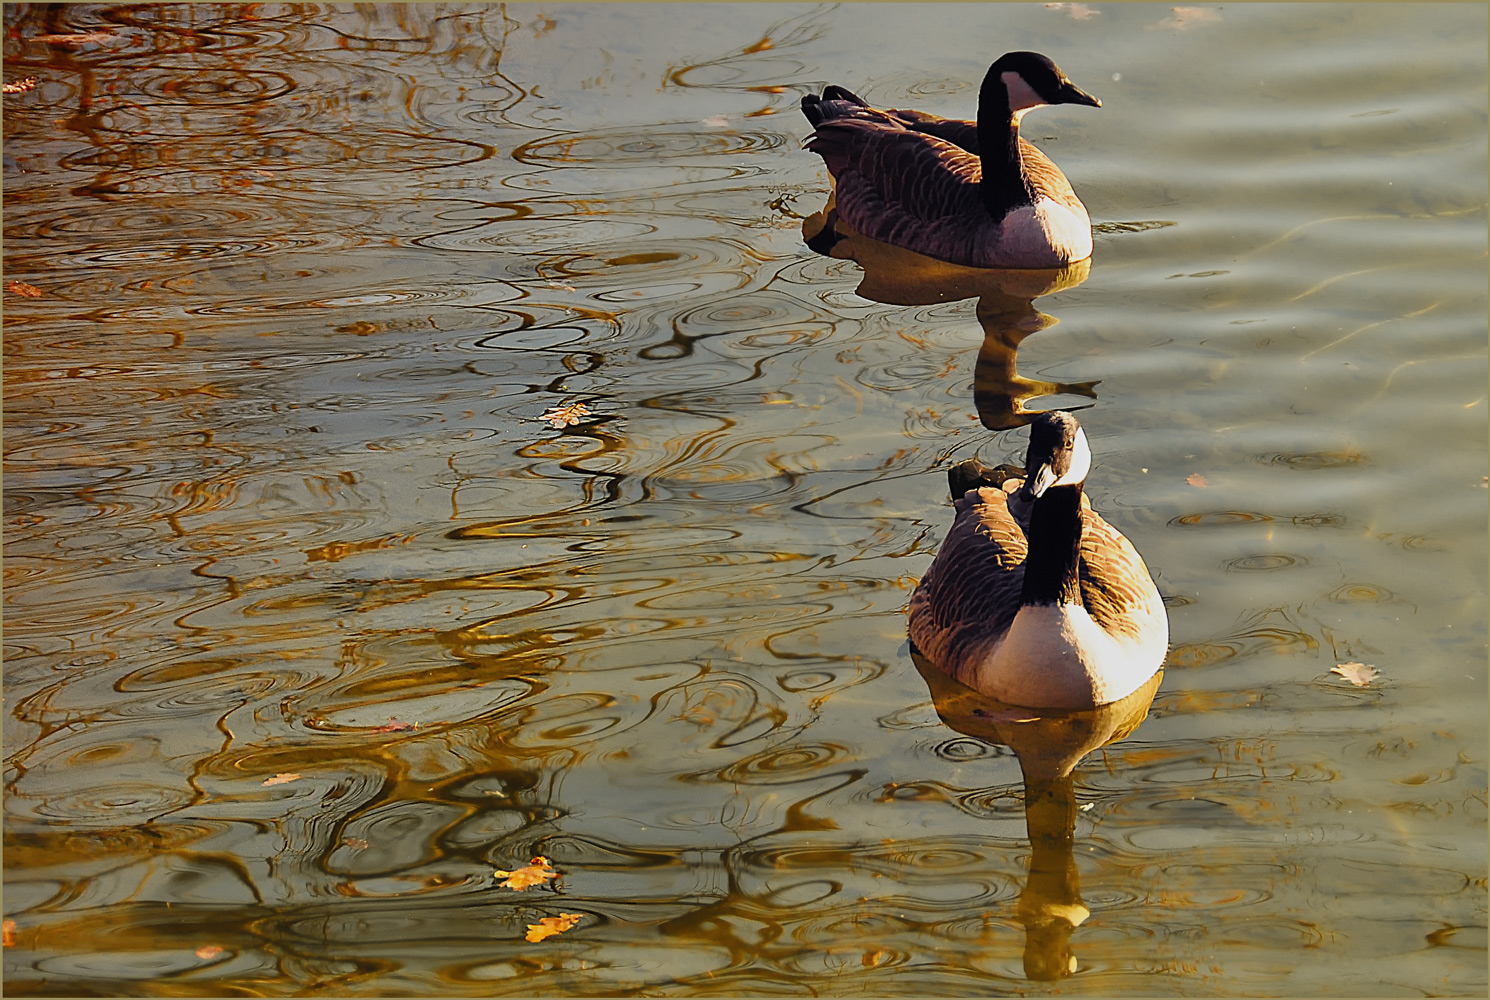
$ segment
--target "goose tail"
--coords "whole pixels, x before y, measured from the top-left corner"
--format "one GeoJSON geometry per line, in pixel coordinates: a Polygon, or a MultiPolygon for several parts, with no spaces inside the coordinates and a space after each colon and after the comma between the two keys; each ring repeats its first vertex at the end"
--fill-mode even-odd
{"type": "Polygon", "coordinates": [[[950,495],[954,501],[962,498],[968,491],[984,487],[1001,488],[1005,482],[1012,478],[1023,478],[1026,472],[1022,469],[1011,465],[987,466],[975,457],[957,464],[948,469],[948,482],[950,495]]]}
{"type": "Polygon", "coordinates": [[[864,100],[845,88],[835,85],[827,85],[821,95],[808,93],[801,98],[802,110],[809,123],[816,127],[825,121],[854,114],[857,109],[870,107],[864,100]]]}

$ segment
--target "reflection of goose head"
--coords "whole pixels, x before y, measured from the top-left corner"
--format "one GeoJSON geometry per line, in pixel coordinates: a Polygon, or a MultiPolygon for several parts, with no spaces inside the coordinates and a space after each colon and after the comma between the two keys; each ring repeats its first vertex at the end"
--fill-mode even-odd
{"type": "MultiPolygon", "coordinates": [[[[1095,398],[1094,383],[1066,383],[1020,377],[1015,368],[1018,345],[1030,335],[1055,324],[1056,320],[1034,308],[1033,299],[1079,286],[1090,274],[1090,260],[1082,260],[1061,269],[980,269],[953,264],[867,238],[838,219],[829,256],[857,261],[864,270],[856,294],[871,300],[895,305],[914,306],[977,298],[976,317],[984,335],[974,370],[974,400],[982,425],[996,431],[1026,424],[1032,411],[1025,405],[1036,397],[1067,393],[1095,398]]],[[[807,219],[804,232],[822,234],[833,212],[830,208],[807,219]]]]}
{"type": "Polygon", "coordinates": [[[980,487],[956,499],[956,520],[914,593],[909,608],[909,633],[917,648],[936,666],[981,693],[1010,703],[1047,708],[1081,709],[1116,701],[1142,686],[1160,668],[1168,643],[1167,614],[1142,558],[1123,535],[1093,512],[1082,491],[1091,457],[1083,431],[1070,413],[1042,413],[1032,424],[1025,484],[1014,497],[1014,479],[997,488],[980,487]]]}
{"type": "MultiPolygon", "coordinates": [[[[977,122],[948,119],[919,111],[875,109],[844,88],[831,86],[802,98],[802,110],[815,130],[805,145],[821,155],[834,181],[834,204],[830,212],[867,236],[947,261],[977,267],[1045,268],[1062,266],[1091,256],[1092,240],[1088,213],[1057,166],[1017,134],[1021,117],[1033,107],[1064,103],[1099,107],[1101,103],[1072,84],[1050,59],[1033,52],[1010,52],[996,60],[982,81],[977,122]]],[[[832,242],[832,225],[808,235],[811,248],[825,253],[832,242]]]]}
{"type": "Polygon", "coordinates": [[[1078,967],[1070,942],[1073,931],[1091,914],[1081,898],[1073,847],[1077,809],[1072,771],[1087,753],[1130,735],[1145,718],[1163,675],[1158,672],[1139,689],[1121,700],[1083,711],[1037,711],[995,702],[947,676],[918,653],[912,659],[928,685],[939,717],[952,729],[985,742],[1008,745],[1014,750],[1024,775],[1027,833],[1031,849],[1027,881],[1018,899],[1017,917],[1026,930],[1023,960],[1025,975],[1031,980],[1050,981],[1067,977],[1078,967]]]}

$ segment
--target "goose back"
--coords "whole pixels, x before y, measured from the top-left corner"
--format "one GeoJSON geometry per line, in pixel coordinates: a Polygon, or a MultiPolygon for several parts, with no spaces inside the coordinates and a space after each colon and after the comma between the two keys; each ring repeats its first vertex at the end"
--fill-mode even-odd
{"type": "MultiPolygon", "coordinates": [[[[998,487],[972,489],[956,502],[956,518],[936,557],[914,593],[909,608],[909,633],[917,649],[941,670],[975,688],[981,672],[1010,631],[1021,608],[1028,514],[1011,495],[1022,483],[1015,478],[998,487]]],[[[1149,664],[1135,681],[1140,684],[1161,664],[1168,640],[1167,619],[1160,596],[1140,555],[1126,538],[1097,514],[1082,494],[1078,574],[1081,607],[1132,663],[1149,664]]],[[[1133,689],[1112,692],[1112,698],[1122,697],[1133,689]]],[[[1133,673],[1126,662],[1122,666],[1125,677],[1133,673]]]]}

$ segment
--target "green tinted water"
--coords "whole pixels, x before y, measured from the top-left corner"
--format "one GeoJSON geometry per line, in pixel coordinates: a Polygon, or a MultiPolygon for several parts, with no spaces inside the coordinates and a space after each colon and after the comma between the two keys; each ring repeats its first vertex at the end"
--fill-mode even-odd
{"type": "Polygon", "coordinates": [[[5,990],[18,994],[886,994],[1483,995],[1486,985],[1486,9],[1468,5],[1032,5],[968,6],[6,7],[5,78],[37,85],[4,98],[5,281],[5,409],[5,990]],[[904,604],[950,522],[943,469],[964,457],[1018,462],[1025,446],[1010,396],[1032,405],[1078,405],[1095,453],[1090,499],[1142,552],[1169,604],[1173,650],[1146,718],[982,722],[927,686],[906,645],[904,604]],[[1014,47],[1044,51],[1105,106],[1037,110],[1024,129],[1068,174],[1097,227],[1090,270],[1053,294],[896,305],[860,296],[862,268],[808,253],[798,230],[828,189],[796,100],[833,81],[877,103],[969,116],[987,63],[1014,47]],[[541,854],[563,879],[519,894],[495,877],[541,854]],[[525,927],[566,912],[574,928],[530,944],[525,927]],[[1352,661],[1381,672],[1360,688],[1330,668],[1352,661]]]}

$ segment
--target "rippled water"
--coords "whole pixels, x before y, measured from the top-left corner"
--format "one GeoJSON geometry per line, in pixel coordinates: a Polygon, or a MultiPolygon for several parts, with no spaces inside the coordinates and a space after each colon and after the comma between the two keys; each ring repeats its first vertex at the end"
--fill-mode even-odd
{"type": "Polygon", "coordinates": [[[6,5],[5,81],[36,84],[4,96],[5,989],[11,994],[888,994],[1483,995],[1486,987],[1486,8],[1471,5],[423,6],[6,5]],[[1097,458],[1088,494],[1144,555],[1170,608],[1173,649],[1152,705],[1067,721],[982,716],[923,678],[906,647],[904,605],[951,520],[943,470],[959,458],[1021,459],[1020,410],[1078,404],[1097,458]],[[987,62],[1011,47],[1044,50],[1105,106],[1037,111],[1024,129],[1072,178],[1098,230],[1093,261],[1053,290],[985,286],[898,300],[854,262],[810,254],[798,231],[828,187],[795,105],[802,92],[838,81],[877,103],[969,115],[987,62]],[[563,878],[520,894],[493,875],[540,854],[563,878]],[[530,944],[525,926],[564,912],[583,918],[564,933],[530,944]],[[1360,688],[1330,668],[1358,660],[1381,674],[1360,688]]]}

